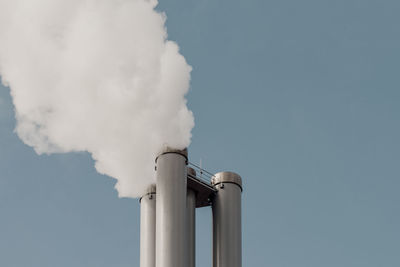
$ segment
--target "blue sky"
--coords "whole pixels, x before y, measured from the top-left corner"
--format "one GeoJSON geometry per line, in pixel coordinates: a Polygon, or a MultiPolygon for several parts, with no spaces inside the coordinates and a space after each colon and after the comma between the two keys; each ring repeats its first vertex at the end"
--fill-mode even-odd
{"type": "MultiPolygon", "coordinates": [[[[191,88],[187,102],[195,114],[196,126],[193,132],[193,142],[189,149],[191,162],[200,163],[211,172],[230,170],[240,173],[244,182],[243,207],[243,266],[306,267],[355,267],[400,267],[400,194],[400,142],[400,82],[399,78],[400,46],[400,5],[398,1],[341,0],[333,1],[309,0],[261,1],[161,0],[158,9],[166,12],[169,38],[178,42],[182,53],[193,67],[191,88]]],[[[96,173],[89,155],[84,153],[37,156],[31,148],[22,144],[13,131],[15,123],[9,89],[0,87],[0,267],[95,266],[139,266],[139,202],[134,199],[118,199],[113,180],[96,173]]],[[[211,216],[209,209],[199,209],[197,227],[198,267],[211,266],[211,216]]]]}

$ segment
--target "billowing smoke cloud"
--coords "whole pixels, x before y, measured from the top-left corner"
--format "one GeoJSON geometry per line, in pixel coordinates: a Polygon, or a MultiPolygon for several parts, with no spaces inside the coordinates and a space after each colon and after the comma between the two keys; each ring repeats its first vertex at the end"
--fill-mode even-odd
{"type": "Polygon", "coordinates": [[[174,42],[167,40],[164,14],[154,11],[157,0],[0,0],[0,73],[3,83],[11,88],[17,122],[16,131],[23,142],[34,148],[37,153],[60,153],[76,151],[88,151],[96,162],[97,171],[118,179],[116,187],[121,197],[138,197],[154,179],[154,158],[165,145],[180,149],[189,145],[193,126],[193,117],[186,105],[185,95],[188,91],[191,67],[187,63],[174,42]]]}

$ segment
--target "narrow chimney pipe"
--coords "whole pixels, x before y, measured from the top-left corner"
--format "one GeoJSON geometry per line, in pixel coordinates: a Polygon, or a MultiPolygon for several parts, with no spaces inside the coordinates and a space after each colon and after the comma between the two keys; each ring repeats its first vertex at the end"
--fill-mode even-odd
{"type": "Polygon", "coordinates": [[[213,267],[242,267],[242,237],[241,214],[241,204],[242,182],[241,178],[238,174],[230,172],[220,172],[215,175],[212,180],[212,184],[217,191],[212,203],[213,221],[213,267]]]}
{"type": "MultiPolygon", "coordinates": [[[[187,248],[186,253],[186,258],[187,260],[186,267],[195,267],[195,243],[196,237],[195,239],[196,215],[196,192],[188,187],[187,191],[186,206],[186,241],[187,239],[186,248],[187,248]]],[[[195,177],[196,177],[196,171],[192,168],[188,168],[188,173],[195,177]]]]}
{"type": "Polygon", "coordinates": [[[157,188],[156,193],[157,200],[156,211],[156,267],[185,267],[186,261],[186,208],[187,186],[187,150],[178,150],[167,148],[156,158],[156,184],[157,188]]]}
{"type": "Polygon", "coordinates": [[[156,195],[156,186],[152,184],[148,189],[145,195],[140,198],[140,258],[140,267],[155,267],[156,265],[155,259],[156,253],[156,195]]]}

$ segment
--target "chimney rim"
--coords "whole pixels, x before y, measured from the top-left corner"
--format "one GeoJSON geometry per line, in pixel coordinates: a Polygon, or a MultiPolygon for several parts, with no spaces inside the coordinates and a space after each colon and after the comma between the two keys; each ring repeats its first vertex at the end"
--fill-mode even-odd
{"type": "Polygon", "coordinates": [[[242,192],[243,190],[242,180],[241,176],[236,173],[228,171],[222,171],[224,172],[219,172],[215,174],[211,180],[211,183],[214,187],[219,184],[224,183],[230,183],[238,185],[240,188],[242,192]]]}
{"type": "Polygon", "coordinates": [[[169,147],[165,147],[158,155],[155,160],[155,163],[157,163],[158,158],[163,155],[168,154],[178,154],[184,156],[186,160],[186,165],[188,161],[188,149],[186,148],[182,149],[184,150],[178,149],[177,149],[169,147]]]}

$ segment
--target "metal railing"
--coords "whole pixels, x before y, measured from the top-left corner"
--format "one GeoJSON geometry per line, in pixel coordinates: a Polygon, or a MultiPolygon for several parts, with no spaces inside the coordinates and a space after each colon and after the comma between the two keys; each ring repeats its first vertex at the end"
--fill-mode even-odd
{"type": "Polygon", "coordinates": [[[192,168],[196,171],[196,178],[203,182],[207,183],[207,184],[211,185],[211,182],[214,176],[215,175],[206,170],[196,165],[191,162],[188,162],[188,166],[192,168]]]}

